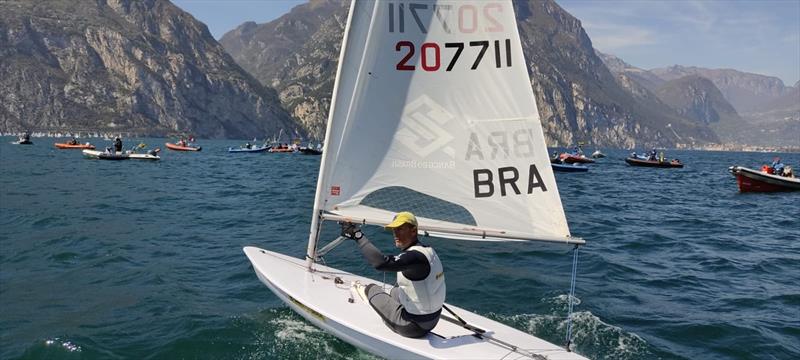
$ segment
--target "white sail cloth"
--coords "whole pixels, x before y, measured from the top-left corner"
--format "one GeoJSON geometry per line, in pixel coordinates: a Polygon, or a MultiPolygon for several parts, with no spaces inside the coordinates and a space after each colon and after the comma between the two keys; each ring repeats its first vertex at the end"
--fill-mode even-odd
{"type": "Polygon", "coordinates": [[[579,243],[584,241],[571,238],[550,164],[517,28],[511,1],[395,1],[354,1],[350,27],[346,34],[327,131],[315,206],[327,218],[378,224],[390,222],[395,212],[406,210],[417,213],[420,229],[440,236],[460,238],[533,240],[538,239],[579,243]]]}

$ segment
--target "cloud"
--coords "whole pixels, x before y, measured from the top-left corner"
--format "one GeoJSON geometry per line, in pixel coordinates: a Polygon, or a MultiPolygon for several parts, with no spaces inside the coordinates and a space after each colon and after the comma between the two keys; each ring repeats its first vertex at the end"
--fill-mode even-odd
{"type": "Polygon", "coordinates": [[[793,34],[789,34],[780,39],[782,42],[793,45],[795,48],[800,42],[800,33],[797,33],[793,34]]]}
{"type": "Polygon", "coordinates": [[[606,23],[585,22],[583,25],[592,40],[594,47],[606,51],[613,51],[629,47],[655,44],[657,41],[651,30],[640,27],[629,25],[622,25],[606,23]]]}

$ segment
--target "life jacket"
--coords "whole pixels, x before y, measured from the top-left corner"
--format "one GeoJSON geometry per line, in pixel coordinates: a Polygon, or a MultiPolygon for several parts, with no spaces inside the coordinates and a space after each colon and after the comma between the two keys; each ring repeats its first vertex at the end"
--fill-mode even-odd
{"type": "Polygon", "coordinates": [[[417,251],[424,254],[430,265],[430,272],[425,279],[417,281],[413,281],[407,278],[400,272],[397,273],[397,282],[402,291],[399,294],[399,300],[407,312],[416,315],[424,315],[434,313],[440,310],[445,301],[446,289],[443,268],[441,262],[433,248],[415,245],[406,249],[406,251],[417,251]]]}

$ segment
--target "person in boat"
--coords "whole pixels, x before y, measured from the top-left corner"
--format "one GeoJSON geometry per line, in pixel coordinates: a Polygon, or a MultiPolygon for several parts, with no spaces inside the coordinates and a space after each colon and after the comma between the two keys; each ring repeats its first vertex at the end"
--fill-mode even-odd
{"type": "Polygon", "coordinates": [[[775,157],[772,162],[771,167],[773,172],[771,173],[778,175],[783,175],[783,171],[785,166],[781,161],[780,157],[775,157]]]}
{"type": "Polygon", "coordinates": [[[248,141],[245,145],[244,147],[247,149],[251,149],[252,147],[251,143],[248,141]]]}
{"type": "Polygon", "coordinates": [[[363,256],[376,270],[388,272],[397,272],[397,286],[393,287],[389,293],[384,292],[380,286],[373,284],[355,288],[380,316],[388,327],[402,336],[416,338],[424,336],[434,328],[438,322],[445,299],[446,289],[443,266],[434,249],[419,242],[417,235],[417,221],[415,215],[409,212],[401,212],[396,214],[392,222],[384,226],[388,230],[392,230],[395,244],[402,252],[395,256],[386,256],[367,239],[356,225],[349,223],[342,223],[342,235],[356,241],[363,256]]]}
{"type": "Polygon", "coordinates": [[[70,145],[78,145],[78,142],[76,138],[74,137],[72,137],[70,141],[67,143],[70,145]]]}
{"type": "Polygon", "coordinates": [[[657,160],[657,156],[656,158],[657,152],[655,148],[653,148],[650,152],[648,158],[648,160],[654,161],[657,160]]]}
{"type": "Polygon", "coordinates": [[[557,151],[553,151],[551,161],[551,163],[562,163],[562,161],[559,157],[559,155],[557,151]]]}
{"type": "Polygon", "coordinates": [[[25,131],[19,138],[18,140],[21,142],[29,142],[30,140],[30,133],[27,131],[25,131]]]}
{"type": "Polygon", "coordinates": [[[118,135],[114,140],[114,148],[115,152],[122,152],[123,144],[121,139],[118,135]]]}

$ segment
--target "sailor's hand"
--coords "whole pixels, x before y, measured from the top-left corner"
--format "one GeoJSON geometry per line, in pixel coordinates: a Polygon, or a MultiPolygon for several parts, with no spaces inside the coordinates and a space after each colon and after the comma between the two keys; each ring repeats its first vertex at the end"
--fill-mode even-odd
{"type": "Polygon", "coordinates": [[[351,239],[357,240],[362,239],[363,235],[358,225],[348,222],[341,222],[341,236],[351,239]]]}

